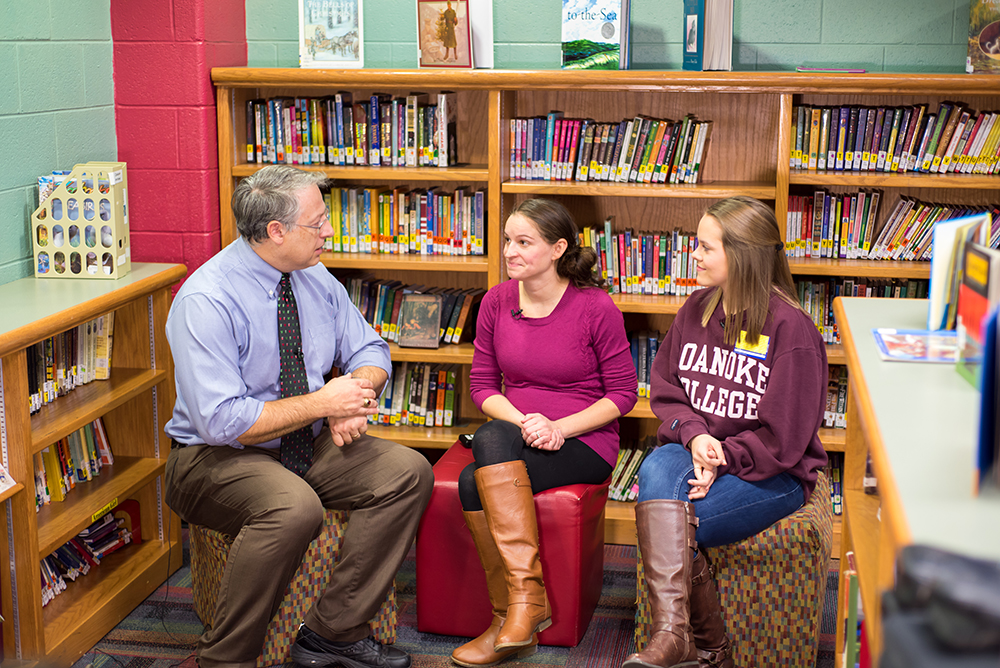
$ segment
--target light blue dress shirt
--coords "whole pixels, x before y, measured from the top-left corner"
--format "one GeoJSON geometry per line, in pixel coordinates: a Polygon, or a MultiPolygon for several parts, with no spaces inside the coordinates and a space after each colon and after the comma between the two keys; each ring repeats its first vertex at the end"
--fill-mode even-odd
{"type": "MultiPolygon", "coordinates": [[[[280,399],[280,365],[277,326],[277,309],[281,272],[264,261],[243,238],[239,238],[199,268],[181,287],[172,304],[165,327],[174,360],[177,401],[165,431],[172,438],[184,444],[205,443],[243,448],[237,439],[259,419],[265,402],[280,399]]],[[[391,372],[389,349],[351,302],[345,289],[321,264],[291,273],[291,281],[298,307],[304,356],[310,393],[324,386],[324,377],[335,365],[345,373],[369,365],[391,372]]],[[[278,448],[280,438],[257,445],[266,448],[278,448]]],[[[320,432],[323,420],[313,423],[314,436],[320,432]]]]}

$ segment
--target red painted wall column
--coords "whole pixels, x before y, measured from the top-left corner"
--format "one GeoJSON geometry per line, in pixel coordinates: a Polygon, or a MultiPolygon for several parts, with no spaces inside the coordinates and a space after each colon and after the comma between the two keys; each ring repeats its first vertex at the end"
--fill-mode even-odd
{"type": "Polygon", "coordinates": [[[247,62],[245,0],[111,0],[116,126],[119,158],[128,164],[132,256],[135,261],[183,262],[191,273],[220,249],[216,109],[210,69],[217,66],[245,66],[247,62]]]}

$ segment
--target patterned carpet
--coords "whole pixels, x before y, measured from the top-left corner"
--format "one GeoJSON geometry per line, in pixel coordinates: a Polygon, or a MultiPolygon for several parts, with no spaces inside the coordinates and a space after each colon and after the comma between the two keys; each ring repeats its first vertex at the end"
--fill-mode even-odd
{"type": "MultiPolygon", "coordinates": [[[[172,668],[191,655],[203,627],[192,609],[191,581],[187,551],[185,547],[184,566],[75,664],[73,668],[172,668]]],[[[619,668],[624,658],[634,650],[633,625],[635,591],[635,548],[609,545],[605,549],[605,566],[602,596],[585,637],[576,648],[541,647],[535,655],[519,662],[537,668],[619,668]]],[[[451,650],[466,639],[417,632],[416,625],[414,549],[412,549],[397,578],[399,613],[398,646],[411,654],[415,668],[442,668],[454,666],[449,659],[451,650]]],[[[832,668],[837,574],[831,570],[824,614],[820,650],[815,668],[832,668]]]]}

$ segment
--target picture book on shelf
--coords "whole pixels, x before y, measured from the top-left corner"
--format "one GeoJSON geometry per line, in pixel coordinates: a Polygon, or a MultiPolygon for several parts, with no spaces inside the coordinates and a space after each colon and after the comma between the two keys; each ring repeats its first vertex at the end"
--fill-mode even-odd
{"type": "Polygon", "coordinates": [[[400,333],[398,346],[405,347],[438,348],[440,340],[440,331],[442,315],[442,296],[437,294],[405,294],[402,299],[400,322],[400,333]]]}
{"type": "Polygon", "coordinates": [[[417,32],[418,66],[423,67],[456,68],[470,68],[474,67],[473,54],[473,43],[470,25],[469,0],[417,0],[417,32]]]}
{"type": "Polygon", "coordinates": [[[629,0],[562,0],[562,69],[603,69],[607,70],[628,69],[629,59],[629,0]]]}
{"type": "Polygon", "coordinates": [[[1000,306],[1000,250],[970,243],[965,246],[962,280],[959,288],[956,327],[958,338],[958,372],[976,388],[980,387],[979,376],[983,359],[984,321],[988,313],[1000,306]]]}
{"type": "Polygon", "coordinates": [[[886,328],[875,328],[872,332],[881,359],[888,361],[955,363],[958,349],[957,333],[953,330],[921,330],[886,328]]]}
{"type": "Polygon", "coordinates": [[[930,276],[927,330],[952,330],[955,325],[958,288],[962,280],[962,269],[961,260],[964,256],[965,243],[972,242],[987,245],[990,223],[990,213],[981,213],[973,215],[934,223],[930,276]]]}
{"type": "Polygon", "coordinates": [[[362,0],[343,0],[333,3],[323,0],[297,0],[299,20],[299,46],[300,68],[360,68],[364,67],[363,6],[362,0]]]}
{"type": "Polygon", "coordinates": [[[969,0],[969,26],[968,53],[966,63],[966,73],[1000,73],[1000,0],[969,0]]]}

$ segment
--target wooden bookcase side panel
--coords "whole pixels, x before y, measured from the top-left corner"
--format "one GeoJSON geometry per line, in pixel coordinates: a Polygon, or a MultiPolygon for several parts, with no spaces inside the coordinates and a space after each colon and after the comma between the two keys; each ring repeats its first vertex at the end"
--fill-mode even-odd
{"type": "MultiPolygon", "coordinates": [[[[41,601],[41,588],[38,572],[37,552],[29,547],[37,545],[38,535],[35,519],[34,484],[7,499],[6,530],[2,532],[4,564],[13,564],[16,583],[19,617],[15,612],[10,569],[4,569],[0,576],[2,595],[3,630],[5,655],[13,657],[20,629],[20,645],[25,656],[38,656],[43,649],[41,605],[24,605],[25,597],[30,601],[41,601]],[[8,539],[9,535],[13,535],[13,544],[8,539]]],[[[30,443],[31,437],[28,401],[28,385],[26,369],[26,356],[22,348],[3,356],[2,361],[3,403],[0,407],[3,412],[7,454],[7,467],[14,479],[22,483],[33,481],[33,468],[31,458],[22,451],[22,444],[30,443]]]]}
{"type": "Polygon", "coordinates": [[[105,292],[74,283],[38,283],[26,278],[17,299],[37,293],[51,295],[57,305],[65,303],[69,306],[33,322],[11,328],[2,337],[4,435],[9,469],[24,486],[7,500],[11,534],[2,536],[3,556],[14,563],[13,582],[10,570],[2,571],[4,645],[11,654],[68,665],[85,652],[181,563],[179,521],[161,532],[161,519],[170,513],[157,507],[163,496],[156,488],[165,463],[156,457],[152,445],[173,405],[172,366],[163,328],[170,301],[170,288],[186,272],[181,265],[133,265],[133,276],[105,292]],[[94,381],[54,401],[35,416],[28,415],[26,347],[110,311],[116,312],[110,381],[94,381]],[[93,515],[114,498],[120,500],[137,497],[143,506],[141,524],[150,552],[161,551],[164,556],[143,561],[135,551],[123,550],[113,560],[121,565],[102,567],[74,583],[42,612],[39,560],[91,523],[93,515]],[[104,414],[118,463],[91,482],[79,484],[64,501],[35,510],[33,453],[104,414]],[[162,562],[161,573],[151,574],[149,565],[162,562]],[[79,302],[72,301],[76,295],[89,295],[79,302]],[[73,610],[69,617],[61,614],[60,609],[73,610]],[[12,596],[16,586],[17,611],[12,596]],[[76,631],[89,628],[84,636],[76,631]]]}
{"type": "MultiPolygon", "coordinates": [[[[775,178],[779,96],[769,94],[730,92],[706,95],[693,91],[689,94],[642,92],[621,92],[615,93],[568,89],[539,91],[526,88],[518,93],[514,116],[520,118],[545,115],[552,110],[564,111],[566,118],[590,118],[601,123],[614,123],[640,116],[679,121],[690,113],[700,121],[712,121],[708,151],[702,162],[701,184],[716,181],[739,182],[773,182],[775,178]],[[752,122],[753,141],[748,141],[746,125],[752,122]]],[[[508,130],[502,145],[509,157],[509,117],[508,130]]]]}

